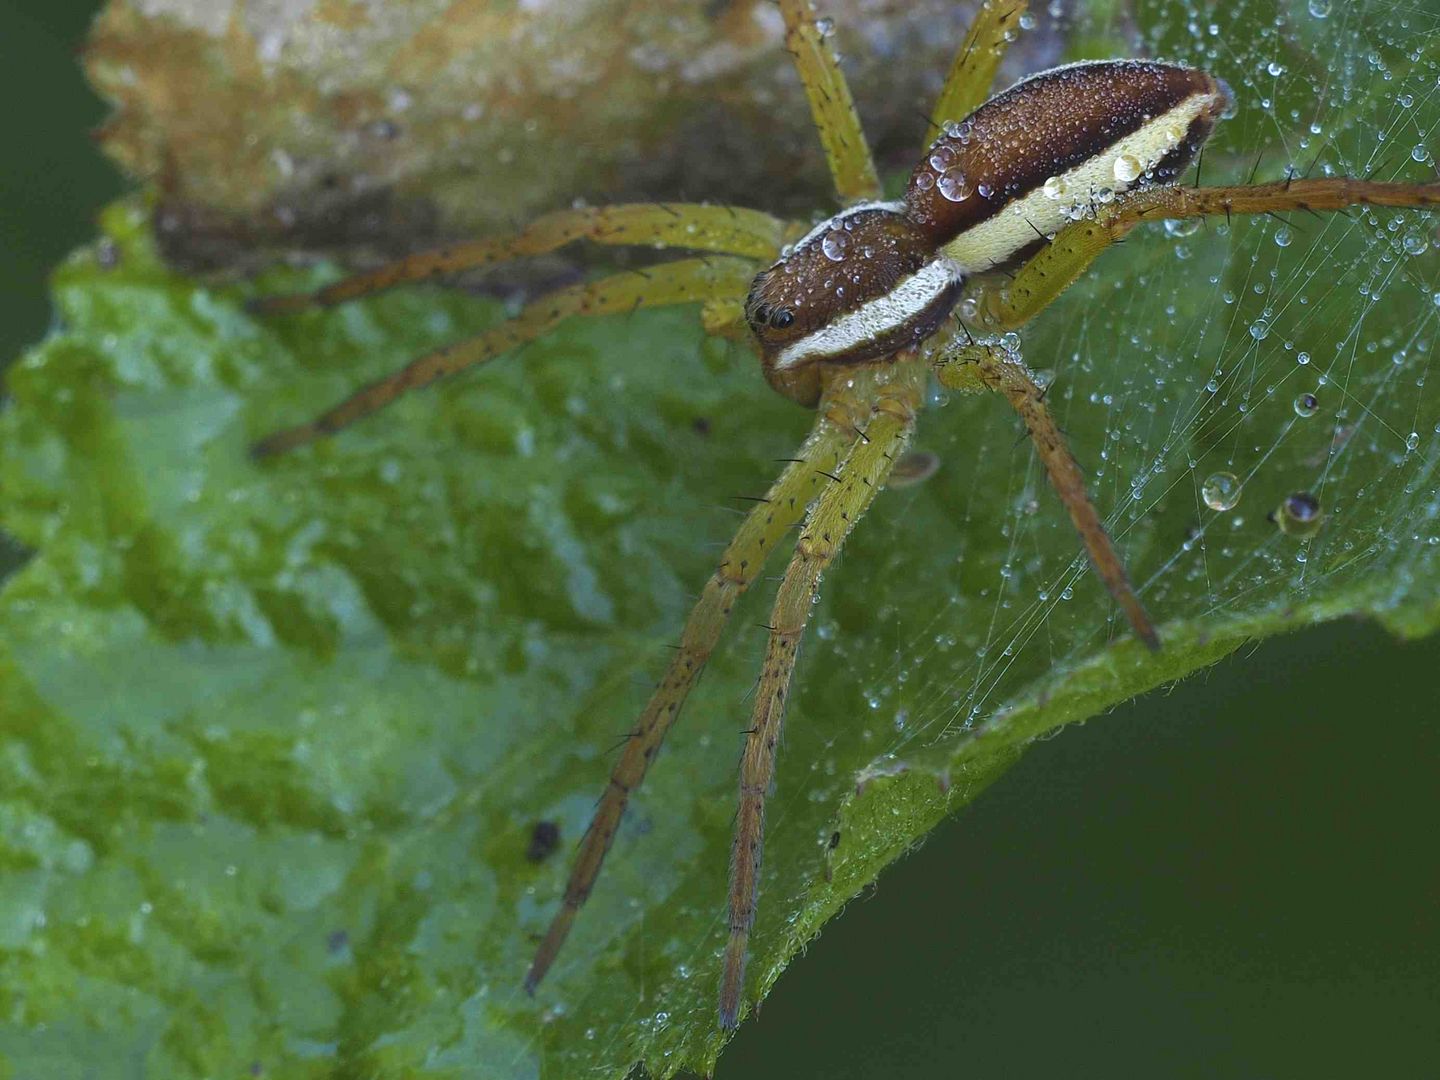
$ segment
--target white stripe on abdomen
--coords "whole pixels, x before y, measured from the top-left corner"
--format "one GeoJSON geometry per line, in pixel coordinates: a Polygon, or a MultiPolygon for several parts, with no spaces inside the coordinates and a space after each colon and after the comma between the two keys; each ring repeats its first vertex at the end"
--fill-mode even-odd
{"type": "Polygon", "coordinates": [[[1003,264],[1037,239],[1037,232],[1049,237],[1073,218],[1076,208],[1086,208],[1103,200],[1097,197],[1103,190],[1117,195],[1141,183],[1145,172],[1156,165],[1185,138],[1196,118],[1215,107],[1215,94],[1195,94],[1077,166],[1013,201],[994,215],[956,236],[941,249],[966,275],[987,271],[1003,264]]]}

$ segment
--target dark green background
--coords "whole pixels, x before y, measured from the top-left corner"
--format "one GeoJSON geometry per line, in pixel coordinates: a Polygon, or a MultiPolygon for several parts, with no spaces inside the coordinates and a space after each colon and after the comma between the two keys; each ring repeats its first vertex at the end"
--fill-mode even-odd
{"type": "MultiPolygon", "coordinates": [[[[720,1077],[883,1077],[1108,1075],[1267,1077],[1434,1076],[1440,1056],[1440,784],[1440,724],[1436,724],[1440,641],[1399,646],[1368,624],[1344,623],[1272,643],[1046,743],[851,908],[789,973],[723,1058],[720,1077]]],[[[10,148],[1,174],[0,357],[7,361],[47,329],[44,274],[67,250],[91,236],[94,213],[122,184],[85,135],[104,110],[86,89],[73,56],[94,3],[0,5],[0,87],[10,148]]]]}

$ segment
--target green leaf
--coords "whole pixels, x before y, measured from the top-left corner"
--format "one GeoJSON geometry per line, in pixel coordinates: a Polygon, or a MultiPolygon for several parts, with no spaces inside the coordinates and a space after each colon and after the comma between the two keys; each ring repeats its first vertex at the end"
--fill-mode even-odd
{"type": "MultiPolygon", "coordinates": [[[[230,1074],[249,1065],[275,1076],[623,1076],[636,1060],[661,1077],[687,1066],[709,1072],[722,1045],[714,1013],[737,758],[769,590],[755,589],[634,806],[572,939],[534,1001],[519,986],[611,761],[735,517],[728,496],[759,493],[811,419],[766,390],[748,353],[704,339],[692,308],[573,322],[503,361],[410,399],[317,447],[257,467],[245,447],[422,350],[486,327],[504,315],[498,303],[422,288],[268,323],[244,314],[245,297],[314,283],[278,270],[254,286],[212,287],[169,271],[156,258],[140,208],[121,204],[104,216],[107,247],[77,254],[55,277],[61,328],[10,372],[11,405],[0,418],[0,523],[37,553],[0,593],[0,1034],[15,1075],[116,1074],[120,1061],[153,1077],[230,1074]],[[561,851],[536,863],[526,857],[537,822],[559,824],[561,851]]],[[[920,443],[944,462],[925,485],[883,493],[828,580],[797,678],[769,829],[750,987],[764,991],[834,913],[941,818],[971,800],[1037,737],[1209,663],[1246,641],[1341,615],[1366,614],[1409,636],[1440,623],[1440,393],[1427,376],[1437,325],[1432,219],[1382,210],[1287,226],[1263,219],[1178,237],[1144,229],[1026,332],[1027,358],[1057,378],[1051,395],[1167,643],[1155,657],[1127,638],[1001,401],[957,398],[923,416],[920,443]],[[1301,488],[1317,493],[1328,516],[1308,543],[1279,532],[1265,514],[1301,488]],[[1239,504],[1220,514],[1201,502],[1202,481],[1222,469],[1244,480],[1239,504]],[[1291,402],[1314,391],[1320,411],[1302,419],[1291,402]]],[[[1295,29],[1344,55],[1286,84],[1221,64],[1245,103],[1206,158],[1209,179],[1298,166],[1419,176],[1408,152],[1440,118],[1429,92],[1440,45],[1379,7],[1362,31],[1319,20],[1295,29]]],[[[1153,24],[1153,51],[1202,59],[1182,27],[1153,24]]]]}

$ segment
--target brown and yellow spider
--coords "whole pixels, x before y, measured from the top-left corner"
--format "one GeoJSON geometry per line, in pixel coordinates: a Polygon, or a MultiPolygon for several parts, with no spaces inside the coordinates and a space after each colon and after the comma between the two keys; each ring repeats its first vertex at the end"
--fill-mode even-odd
{"type": "Polygon", "coordinates": [[[1142,642],[1157,650],[1160,641],[1085,490],[1083,476],[1010,338],[999,337],[1037,316],[1109,246],[1143,221],[1296,210],[1337,210],[1351,205],[1426,206],[1440,204],[1440,182],[1409,184],[1330,178],[1238,186],[1182,187],[1176,183],[1230,103],[1228,87],[1202,70],[1148,61],[1084,62],[1040,73],[985,101],[1001,56],[1026,6],[1024,0],[985,2],[967,35],[930,117],[929,143],[900,200],[886,203],[843,77],[809,0],[781,0],[787,35],[843,209],[814,228],[748,209],[692,204],[632,204],[555,212],[516,234],[421,254],[308,294],[259,301],[266,313],[332,304],[396,285],[555,249],[576,240],[714,253],[664,264],[663,272],[624,273],[542,295],[492,331],[421,357],[357,392],[310,423],[271,435],[254,447],[258,456],[282,452],[368,416],[406,392],[499,355],[571,317],[699,301],[707,329],[750,331],[771,387],[817,413],[813,430],[731,541],[689,617],[676,652],[625,745],[581,845],[562,903],[524,980],[532,992],[553,963],[595,881],[625,809],[715,648],[737,599],[756,579],[773,550],[799,527],[768,625],[768,639],[742,760],[729,893],[729,935],[720,990],[720,1023],[733,1028],[740,1014],[749,935],[756,910],[765,807],[796,655],[822,575],[906,452],[931,373],[949,389],[999,391],[1020,415],[1098,573],[1142,642]]]}

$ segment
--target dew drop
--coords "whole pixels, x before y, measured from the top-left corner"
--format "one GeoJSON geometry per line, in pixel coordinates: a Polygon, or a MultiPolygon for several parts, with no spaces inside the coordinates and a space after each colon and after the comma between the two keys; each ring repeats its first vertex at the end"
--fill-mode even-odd
{"type": "Polygon", "coordinates": [[[1312,393],[1307,392],[1298,395],[1294,400],[1293,406],[1295,414],[1302,418],[1308,418],[1315,415],[1319,407],[1318,398],[1312,393]]]}
{"type": "Polygon", "coordinates": [[[1272,517],[1284,534],[1300,538],[1309,538],[1318,532],[1323,521],[1323,512],[1319,500],[1306,490],[1288,494],[1272,517]]]}
{"type": "Polygon", "coordinates": [[[1413,451],[1417,449],[1420,443],[1420,437],[1418,433],[1412,431],[1406,438],[1405,443],[1407,451],[1413,451]]]}
{"type": "Polygon", "coordinates": [[[1120,154],[1116,158],[1113,165],[1113,173],[1116,181],[1127,184],[1137,180],[1143,171],[1143,166],[1138,158],[1130,154],[1120,154]]]}
{"type": "Polygon", "coordinates": [[[1310,15],[1315,18],[1319,19],[1323,19],[1329,16],[1331,9],[1331,0],[1309,0],[1308,9],[1310,15]]]}
{"type": "Polygon", "coordinates": [[[1428,244],[1425,238],[1421,235],[1417,233],[1411,233],[1406,236],[1402,243],[1403,248],[1406,253],[1413,256],[1422,254],[1428,249],[1428,244]]]}
{"type": "Polygon", "coordinates": [[[1249,331],[1251,335],[1255,340],[1260,341],[1267,337],[1270,331],[1270,324],[1265,318],[1258,318],[1249,326],[1249,331]]]}
{"type": "Polygon", "coordinates": [[[1239,501],[1242,489],[1241,481],[1235,474],[1221,471],[1211,474],[1202,484],[1201,492],[1202,498],[1206,505],[1214,510],[1225,511],[1233,508],[1239,501]]]}
{"type": "Polygon", "coordinates": [[[1412,148],[1411,155],[1412,159],[1419,163],[1425,163],[1429,161],[1431,157],[1429,149],[1423,144],[1418,144],[1412,148]]]}
{"type": "Polygon", "coordinates": [[[842,229],[833,229],[825,234],[821,244],[821,249],[826,258],[832,261],[838,262],[844,259],[849,247],[849,235],[842,229]]]}
{"type": "Polygon", "coordinates": [[[1308,352],[1302,351],[1297,354],[1296,359],[1297,364],[1302,365],[1308,365],[1311,359],[1308,352]]]}
{"type": "Polygon", "coordinates": [[[1166,234],[1172,237],[1187,237],[1193,235],[1200,229],[1202,224],[1200,218],[1188,218],[1190,219],[1166,220],[1164,226],[1166,234]]]}
{"type": "Polygon", "coordinates": [[[1067,186],[1064,180],[1058,176],[1052,176],[1045,180],[1042,190],[1045,197],[1055,201],[1064,197],[1067,192],[1067,186]]]}
{"type": "Polygon", "coordinates": [[[1283,226],[1276,230],[1273,236],[1273,241],[1279,247],[1284,248],[1290,246],[1293,240],[1293,233],[1289,227],[1283,226]]]}
{"type": "Polygon", "coordinates": [[[940,176],[937,186],[942,196],[951,202],[960,202],[969,198],[974,191],[961,170],[957,168],[949,168],[940,176]]]}

